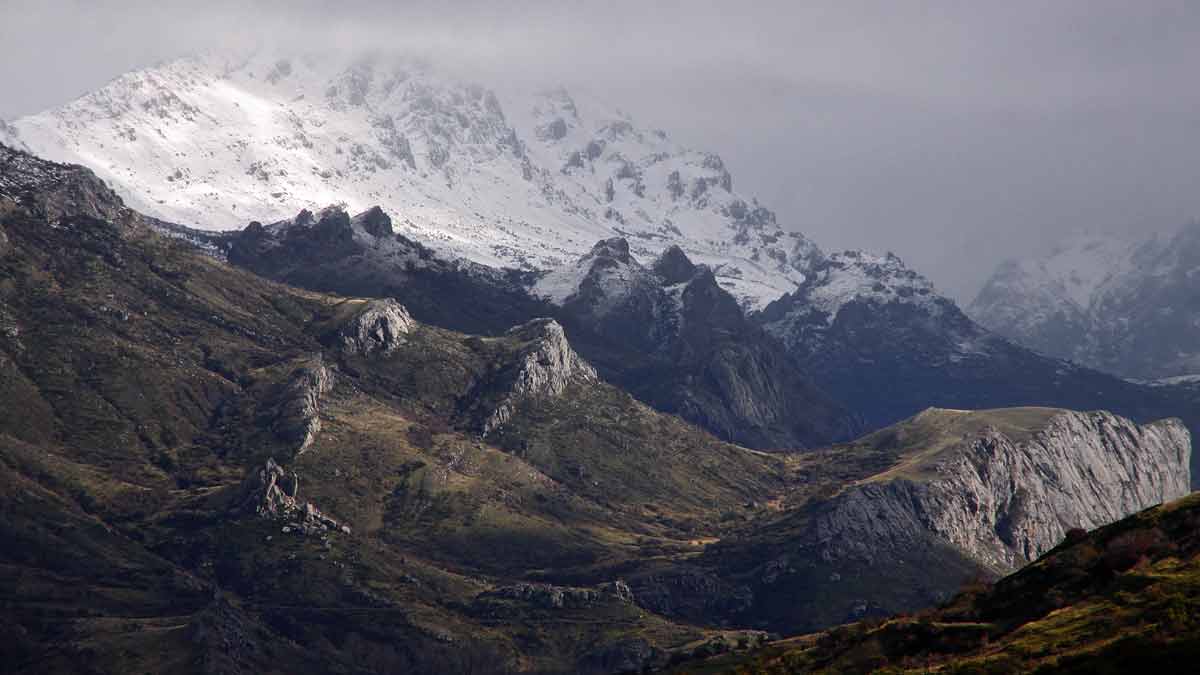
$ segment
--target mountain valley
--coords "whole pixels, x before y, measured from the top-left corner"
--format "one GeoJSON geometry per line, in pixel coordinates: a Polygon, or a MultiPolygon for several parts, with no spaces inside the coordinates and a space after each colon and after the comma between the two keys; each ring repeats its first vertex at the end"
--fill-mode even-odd
{"type": "MultiPolygon", "coordinates": [[[[960,413],[931,411],[860,442],[769,454],[729,444],[602,381],[553,319],[530,319],[500,333],[473,336],[423,323],[394,299],[333,295],[279,285],[214,258],[213,251],[162,233],[163,225],[132,210],[90,172],[3,148],[0,169],[4,326],[2,469],[6,547],[4,625],[17,636],[2,656],[23,671],[68,673],[88,663],[100,671],[295,672],[313,668],[326,672],[611,672],[635,670],[761,643],[770,631],[788,634],[880,612],[921,608],[975,574],[1001,571],[1039,553],[1072,523],[1041,523],[1045,508],[1115,518],[1186,492],[1191,436],[1177,421],[1144,426],[1111,416],[1052,411],[969,413],[966,426],[941,421],[960,413]],[[1022,477],[988,487],[1008,525],[983,530],[971,543],[904,508],[878,526],[911,535],[880,547],[868,575],[853,551],[864,544],[846,510],[869,485],[905,486],[938,501],[962,492],[952,481],[992,466],[994,449],[1056,465],[1068,477],[1098,462],[1126,478],[1055,484],[1015,459],[1007,465],[1022,477]],[[896,596],[908,568],[883,559],[938,566],[938,574],[896,596]],[[1093,457],[1062,444],[1059,428],[1089,443],[1093,457]],[[1117,483],[1137,486],[1122,502],[1102,495],[1117,483]],[[998,564],[990,551],[1014,551],[998,564]],[[846,584],[812,583],[838,575],[846,584]],[[802,610],[821,603],[827,615],[802,610]]],[[[673,252],[648,268],[659,284],[712,298],[713,281],[673,252]]],[[[324,211],[323,219],[382,231],[379,220],[324,211]]],[[[600,253],[624,256],[624,247],[611,242],[600,253]]]]}
{"type": "Polygon", "coordinates": [[[1002,265],[966,313],[896,254],[824,250],[753,198],[718,155],[688,148],[621,111],[560,89],[487,88],[416,57],[311,48],[202,53],[130,72],[64,106],[0,124],[0,625],[0,672],[376,673],[921,672],[1073,672],[1195,656],[1195,604],[1200,460],[1191,443],[1200,426],[1192,284],[1198,228],[1137,245],[1085,237],[1040,260],[1002,265]]]}

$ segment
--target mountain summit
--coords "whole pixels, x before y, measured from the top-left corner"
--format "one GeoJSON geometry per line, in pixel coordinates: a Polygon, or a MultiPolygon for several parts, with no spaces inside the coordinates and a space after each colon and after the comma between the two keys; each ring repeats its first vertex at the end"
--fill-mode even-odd
{"type": "Polygon", "coordinates": [[[293,215],[299,206],[313,210],[339,202],[355,213],[375,204],[400,217],[395,232],[422,240],[443,254],[497,267],[551,269],[584,255],[596,240],[625,236],[639,257],[650,259],[675,244],[697,262],[707,264],[742,305],[754,309],[795,288],[820,252],[811,241],[777,223],[775,214],[737,191],[731,174],[720,156],[681,147],[660,131],[641,128],[628,116],[558,90],[536,93],[498,92],[449,76],[420,60],[375,54],[351,59],[325,54],[288,55],[261,51],[248,57],[193,56],[124,75],[102,88],[57,109],[17,120],[0,135],[42,156],[90,166],[136,209],[167,221],[219,230],[240,228],[248,221],[274,222],[293,215]]]}

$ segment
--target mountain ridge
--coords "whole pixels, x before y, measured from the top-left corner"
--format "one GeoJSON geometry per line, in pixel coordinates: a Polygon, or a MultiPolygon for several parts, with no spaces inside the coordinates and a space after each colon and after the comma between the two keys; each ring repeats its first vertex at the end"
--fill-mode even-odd
{"type": "Polygon", "coordinates": [[[577,348],[609,379],[660,410],[678,414],[728,440],[770,450],[809,448],[850,437],[862,430],[853,416],[812,386],[775,340],[745,319],[735,299],[718,282],[708,265],[694,265],[681,249],[669,246],[665,257],[645,265],[633,255],[627,239],[616,237],[597,242],[588,253],[554,271],[522,273],[459,260],[449,260],[389,228],[390,218],[375,209],[353,217],[337,205],[265,226],[253,223],[241,232],[218,235],[187,235],[225,252],[232,263],[268,277],[318,291],[401,298],[417,319],[458,330],[501,336],[513,325],[546,316],[558,318],[577,348]],[[363,227],[368,212],[376,223],[373,233],[363,227]],[[553,301],[545,296],[545,288],[555,287],[553,301]]]}

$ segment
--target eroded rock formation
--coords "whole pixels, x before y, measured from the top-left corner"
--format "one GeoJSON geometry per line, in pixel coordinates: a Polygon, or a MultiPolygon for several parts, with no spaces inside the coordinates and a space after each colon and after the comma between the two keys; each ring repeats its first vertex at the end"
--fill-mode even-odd
{"type": "Polygon", "coordinates": [[[551,319],[536,319],[510,330],[507,336],[525,343],[518,353],[516,361],[501,374],[498,384],[502,392],[497,403],[482,425],[482,430],[485,435],[503,426],[511,417],[517,406],[523,401],[537,397],[553,397],[561,395],[573,380],[593,381],[597,379],[596,371],[573,350],[561,325],[551,319]]]}
{"type": "Polygon", "coordinates": [[[334,377],[331,369],[326,366],[321,358],[318,357],[294,370],[279,395],[278,410],[275,419],[274,429],[277,436],[296,444],[295,455],[300,455],[310,447],[321,427],[319,414],[321,398],[333,388],[334,377]]]}
{"type": "Polygon", "coordinates": [[[243,483],[238,510],[246,514],[252,513],[265,518],[287,521],[293,526],[285,525],[285,530],[290,531],[293,527],[306,534],[328,530],[350,534],[350,528],[322,512],[311,502],[302,501],[299,497],[300,480],[297,472],[286,470],[272,459],[268,459],[262,468],[252,472],[243,483]]]}
{"type": "Polygon", "coordinates": [[[344,353],[368,356],[375,354],[387,355],[405,342],[404,336],[413,330],[417,325],[405,307],[392,298],[366,301],[364,309],[355,316],[339,333],[340,345],[344,353]]]}

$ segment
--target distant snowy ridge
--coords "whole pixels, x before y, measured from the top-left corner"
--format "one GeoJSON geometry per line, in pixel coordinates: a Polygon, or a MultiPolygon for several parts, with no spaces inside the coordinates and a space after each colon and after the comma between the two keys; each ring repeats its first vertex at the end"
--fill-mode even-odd
{"type": "Polygon", "coordinates": [[[917,305],[935,316],[940,313],[939,298],[931,281],[904,265],[900,258],[891,253],[881,256],[859,251],[846,251],[831,255],[826,263],[814,269],[810,291],[807,298],[812,308],[827,315],[826,323],[832,323],[843,306],[854,300],[880,303],[897,302],[917,305]]]}
{"type": "Polygon", "coordinates": [[[1009,338],[1050,355],[1071,359],[1088,366],[1144,381],[1191,375],[1200,371],[1200,251],[1200,224],[1191,224],[1171,236],[1152,235],[1143,239],[1076,233],[1040,257],[1001,264],[967,310],[981,324],[1009,338]]]}
{"type": "Polygon", "coordinates": [[[810,240],[779,225],[773,212],[737,192],[733,178],[719,156],[680,147],[660,131],[639,128],[629,117],[558,90],[538,93],[496,92],[455,79],[418,60],[376,55],[353,59],[261,51],[245,57],[210,55],[186,58],[121,76],[99,90],[59,108],[15,121],[0,137],[19,141],[41,156],[90,166],[136,209],[167,221],[211,229],[236,229],[253,220],[270,223],[291,217],[300,209],[343,203],[354,212],[377,204],[396,216],[396,230],[447,254],[498,267],[553,269],[584,255],[595,241],[622,235],[640,257],[653,257],[674,243],[697,262],[707,264],[746,309],[755,309],[797,287],[821,252],[810,240]]]}
{"type": "Polygon", "coordinates": [[[1007,331],[1017,334],[1029,331],[1059,315],[1072,320],[1078,320],[1100,301],[1105,291],[1131,271],[1136,243],[1111,235],[1075,233],[1040,258],[1004,261],[989,279],[970,307],[971,313],[985,325],[1006,327],[1007,331]]]}

